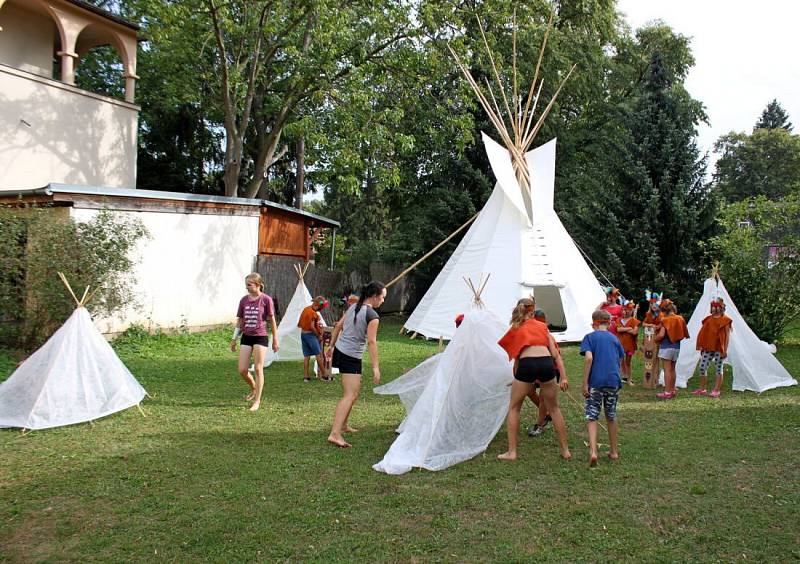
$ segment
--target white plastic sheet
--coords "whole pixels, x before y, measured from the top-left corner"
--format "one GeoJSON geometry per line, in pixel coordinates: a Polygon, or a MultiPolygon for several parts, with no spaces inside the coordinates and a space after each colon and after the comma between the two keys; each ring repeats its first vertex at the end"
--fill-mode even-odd
{"type": "Polygon", "coordinates": [[[28,429],[41,429],[90,421],[129,408],[141,402],[146,392],[129,371],[93,323],[86,309],[82,307],[77,309],[57,332],[40,348],[21,364],[19,368],[0,386],[0,427],[16,427],[28,429]]]}
{"type": "Polygon", "coordinates": [[[402,474],[416,467],[432,470],[440,470],[469,459],[486,450],[505,419],[510,397],[510,385],[513,379],[512,365],[503,349],[496,343],[508,328],[508,324],[491,311],[475,310],[465,315],[465,319],[444,352],[427,360],[420,366],[387,385],[375,390],[379,393],[398,393],[410,410],[400,429],[400,433],[384,457],[373,469],[390,474],[402,474]]]}

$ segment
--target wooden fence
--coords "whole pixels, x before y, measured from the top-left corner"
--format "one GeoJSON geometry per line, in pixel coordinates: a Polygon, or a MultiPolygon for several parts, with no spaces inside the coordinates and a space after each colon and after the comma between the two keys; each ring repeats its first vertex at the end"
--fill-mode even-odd
{"type": "MultiPolygon", "coordinates": [[[[385,283],[392,279],[403,270],[403,266],[392,265],[383,263],[374,263],[370,268],[369,277],[357,272],[346,273],[339,271],[332,271],[322,266],[310,264],[305,275],[305,283],[312,296],[322,295],[330,301],[331,307],[323,311],[323,316],[329,324],[340,317],[343,311],[342,299],[351,293],[358,293],[361,287],[371,280],[377,280],[385,283]]],[[[296,288],[298,280],[293,264],[302,264],[296,258],[259,255],[256,260],[256,270],[265,281],[265,291],[276,300],[280,314],[282,315],[296,288]]],[[[390,287],[385,301],[379,311],[383,313],[397,313],[410,311],[416,303],[414,293],[407,277],[390,287]]]]}

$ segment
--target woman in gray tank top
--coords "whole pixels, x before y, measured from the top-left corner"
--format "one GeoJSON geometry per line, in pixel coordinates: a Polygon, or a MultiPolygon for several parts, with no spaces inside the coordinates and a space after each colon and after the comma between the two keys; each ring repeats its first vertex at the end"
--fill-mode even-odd
{"type": "Polygon", "coordinates": [[[326,354],[334,367],[339,368],[343,390],[343,395],[335,410],[333,424],[328,441],[340,447],[351,447],[349,443],[344,440],[343,433],[356,431],[348,425],[349,414],[360,392],[362,367],[361,361],[365,348],[369,348],[373,374],[373,383],[377,386],[380,382],[380,374],[377,344],[377,335],[379,323],[379,315],[373,310],[382,304],[386,295],[386,289],[382,283],[373,281],[362,289],[358,302],[350,306],[342,319],[334,328],[330,346],[326,354]]]}

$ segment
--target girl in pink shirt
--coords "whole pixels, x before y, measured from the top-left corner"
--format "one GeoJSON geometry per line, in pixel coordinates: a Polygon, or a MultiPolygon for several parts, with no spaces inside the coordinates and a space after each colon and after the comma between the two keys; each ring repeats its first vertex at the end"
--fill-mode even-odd
{"type": "Polygon", "coordinates": [[[251,273],[245,279],[247,294],[240,300],[237,312],[237,322],[231,342],[231,350],[235,352],[237,338],[241,334],[241,342],[238,365],[238,371],[240,375],[249,385],[251,392],[246,397],[246,401],[253,401],[249,411],[255,411],[259,409],[263,387],[264,377],[263,373],[264,361],[269,343],[266,323],[269,322],[273,336],[272,347],[273,351],[277,353],[279,348],[273,302],[270,296],[263,293],[264,285],[259,273],[251,273]],[[248,370],[251,354],[253,358],[255,377],[255,382],[248,370]]]}

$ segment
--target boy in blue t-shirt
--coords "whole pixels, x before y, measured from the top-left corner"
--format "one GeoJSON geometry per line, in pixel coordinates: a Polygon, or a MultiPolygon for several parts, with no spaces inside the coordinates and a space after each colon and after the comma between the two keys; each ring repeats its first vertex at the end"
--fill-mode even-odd
{"type": "Polygon", "coordinates": [[[607,419],[610,445],[609,459],[619,459],[617,436],[618,430],[616,419],[616,411],[621,384],[620,371],[620,363],[626,354],[618,338],[608,331],[611,317],[607,311],[597,310],[591,314],[595,331],[586,335],[581,343],[580,354],[585,356],[583,387],[583,394],[586,399],[585,408],[585,416],[588,422],[590,449],[590,467],[595,467],[598,459],[597,434],[598,420],[602,405],[607,419]]]}

